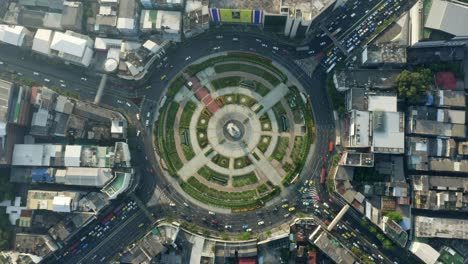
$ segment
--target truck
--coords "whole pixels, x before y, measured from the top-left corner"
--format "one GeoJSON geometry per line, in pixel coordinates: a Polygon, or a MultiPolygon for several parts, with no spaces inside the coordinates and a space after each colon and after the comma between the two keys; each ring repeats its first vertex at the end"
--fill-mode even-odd
{"type": "Polygon", "coordinates": [[[325,184],[326,178],[326,168],[324,167],[322,167],[321,176],[321,184],[325,184]]]}

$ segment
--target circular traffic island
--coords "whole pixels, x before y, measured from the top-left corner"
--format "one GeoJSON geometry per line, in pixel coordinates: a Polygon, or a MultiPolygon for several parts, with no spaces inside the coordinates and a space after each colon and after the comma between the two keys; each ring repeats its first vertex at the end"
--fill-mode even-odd
{"type": "Polygon", "coordinates": [[[313,139],[314,131],[311,108],[306,97],[295,84],[287,80],[288,74],[275,67],[273,62],[263,57],[249,53],[232,52],[203,60],[184,69],[170,84],[160,106],[158,118],[154,127],[155,147],[161,159],[160,164],[171,176],[179,178],[181,189],[194,198],[204,203],[232,209],[237,212],[258,208],[280,193],[283,186],[288,186],[299,174],[305,162],[313,139]]]}

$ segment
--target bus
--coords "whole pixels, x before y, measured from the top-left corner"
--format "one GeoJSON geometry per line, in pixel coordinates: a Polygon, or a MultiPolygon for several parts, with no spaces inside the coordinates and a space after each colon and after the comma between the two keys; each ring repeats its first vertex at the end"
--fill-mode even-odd
{"type": "Polygon", "coordinates": [[[308,51],[309,50],[309,46],[303,46],[299,47],[296,47],[296,51],[308,51]]]}
{"type": "Polygon", "coordinates": [[[328,149],[329,153],[333,152],[334,148],[335,144],[334,146],[334,142],[335,141],[331,140],[330,139],[328,149]]]}
{"type": "Polygon", "coordinates": [[[105,217],[101,222],[101,224],[106,224],[114,215],[115,214],[111,213],[105,217]]]}
{"type": "Polygon", "coordinates": [[[326,178],[326,168],[324,167],[322,167],[321,176],[321,184],[325,184],[326,178]]]}

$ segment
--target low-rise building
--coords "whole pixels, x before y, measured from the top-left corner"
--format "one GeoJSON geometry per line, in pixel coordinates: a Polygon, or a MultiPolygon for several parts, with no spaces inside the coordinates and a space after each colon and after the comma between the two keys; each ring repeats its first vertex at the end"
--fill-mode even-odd
{"type": "Polygon", "coordinates": [[[122,34],[129,35],[135,35],[138,31],[137,22],[135,18],[137,17],[138,8],[136,0],[119,0],[119,8],[117,22],[117,27],[118,31],[122,34]]]}
{"type": "Polygon", "coordinates": [[[155,32],[161,34],[163,40],[167,40],[181,42],[181,34],[182,16],[181,12],[176,11],[154,10],[142,10],[140,18],[140,31],[148,33],[155,32]]]}
{"type": "Polygon", "coordinates": [[[419,175],[412,175],[413,193],[413,207],[420,209],[439,210],[460,210],[466,208],[468,205],[468,179],[460,177],[437,176],[419,175]]]}
{"type": "Polygon", "coordinates": [[[29,46],[29,39],[33,37],[32,36],[31,32],[24,27],[22,26],[13,26],[2,24],[0,24],[0,42],[19,47],[28,46],[29,46]]]}
{"type": "Polygon", "coordinates": [[[435,104],[437,107],[458,108],[465,110],[466,106],[466,100],[464,91],[463,91],[440,90],[436,92],[435,104]]]}
{"type": "Polygon", "coordinates": [[[37,256],[38,257],[43,258],[47,256],[59,248],[54,241],[47,235],[41,235],[21,233],[17,233],[15,236],[15,246],[14,250],[19,253],[25,253],[37,256]]]}
{"type": "Polygon", "coordinates": [[[408,117],[407,133],[415,135],[438,137],[436,136],[459,138],[466,138],[466,127],[463,120],[465,115],[464,111],[453,111],[432,108],[424,107],[410,107],[408,111],[408,117]],[[454,121],[459,123],[452,122],[454,121]]]}
{"type": "Polygon", "coordinates": [[[67,63],[75,64],[81,66],[88,67],[91,63],[92,58],[94,53],[93,48],[94,44],[92,39],[85,35],[80,34],[72,31],[67,31],[64,33],[55,30],[50,46],[51,54],[62,59],[67,63]]]}
{"type": "Polygon", "coordinates": [[[326,231],[322,231],[313,242],[318,248],[329,256],[335,263],[346,264],[354,264],[357,260],[353,255],[334,238],[330,236],[326,231]]]}
{"type": "Polygon", "coordinates": [[[429,245],[428,244],[414,241],[415,242],[412,242],[409,248],[409,250],[426,264],[435,264],[440,256],[440,253],[429,245]]]}
{"type": "Polygon", "coordinates": [[[62,11],[61,24],[62,29],[67,30],[69,30],[81,32],[82,28],[83,7],[83,3],[82,2],[78,2],[64,1],[64,7],[62,11]]]}
{"type": "Polygon", "coordinates": [[[78,206],[78,201],[81,194],[77,192],[68,192],[70,191],[62,192],[53,191],[37,190],[29,190],[27,198],[27,210],[47,210],[57,212],[65,213],[69,213],[76,210],[78,206]]]}
{"type": "Polygon", "coordinates": [[[414,233],[416,237],[427,238],[436,238],[459,239],[468,239],[468,220],[462,219],[457,219],[443,218],[420,216],[414,216],[414,233]]]}
{"type": "Polygon", "coordinates": [[[338,91],[344,91],[355,88],[365,88],[373,90],[385,90],[392,89],[396,88],[396,78],[401,71],[399,70],[392,70],[384,69],[386,70],[366,69],[358,69],[348,70],[349,69],[338,71],[333,75],[333,79],[335,86],[338,91]]]}
{"type": "Polygon", "coordinates": [[[361,61],[364,66],[378,66],[383,64],[387,65],[393,65],[397,66],[401,65],[406,64],[406,46],[391,44],[374,44],[372,45],[367,45],[364,49],[361,54],[361,61]]]}
{"type": "Polygon", "coordinates": [[[183,28],[184,36],[188,38],[195,36],[209,29],[209,24],[210,20],[208,6],[208,0],[187,0],[185,3],[185,12],[183,18],[183,28]]]}

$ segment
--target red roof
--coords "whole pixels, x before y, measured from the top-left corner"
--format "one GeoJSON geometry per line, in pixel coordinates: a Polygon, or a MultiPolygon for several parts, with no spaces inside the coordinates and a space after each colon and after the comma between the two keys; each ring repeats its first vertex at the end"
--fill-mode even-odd
{"type": "Polygon", "coordinates": [[[256,259],[252,258],[240,258],[238,263],[241,264],[255,264],[257,263],[256,259]]]}
{"type": "Polygon", "coordinates": [[[317,254],[318,253],[311,251],[308,252],[308,257],[309,259],[308,264],[316,264],[316,260],[317,254]]]}
{"type": "Polygon", "coordinates": [[[454,73],[450,72],[438,72],[436,76],[436,82],[438,86],[443,88],[445,89],[454,90],[456,87],[456,79],[454,73]]]}

